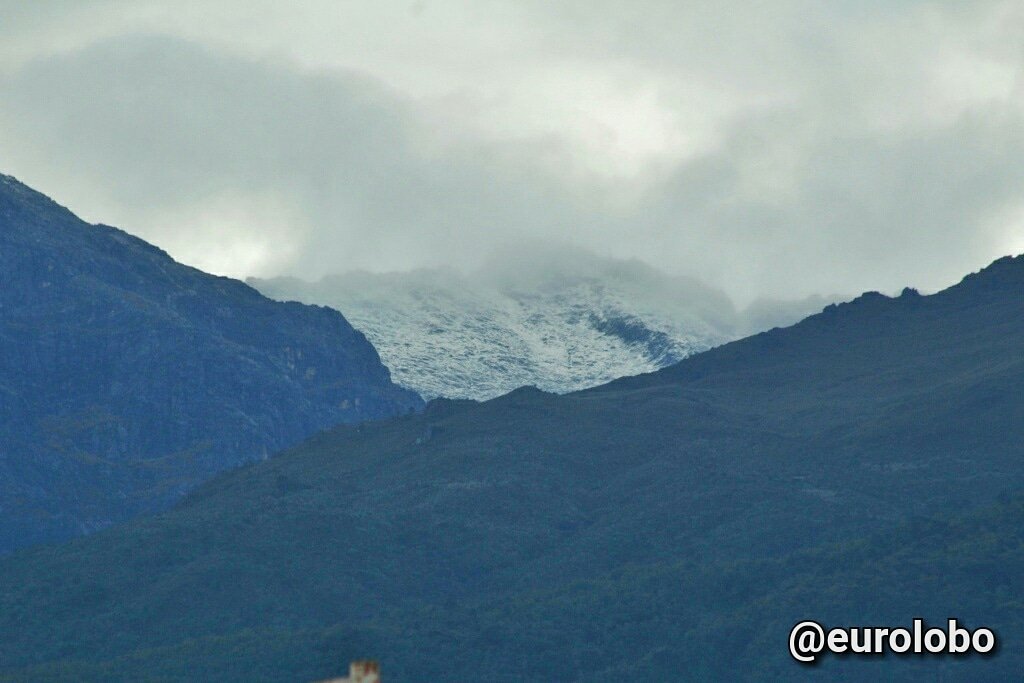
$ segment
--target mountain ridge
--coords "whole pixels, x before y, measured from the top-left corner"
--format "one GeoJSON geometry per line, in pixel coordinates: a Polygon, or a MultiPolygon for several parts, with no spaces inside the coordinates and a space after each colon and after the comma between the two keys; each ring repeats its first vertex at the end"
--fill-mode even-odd
{"type": "MultiPolygon", "coordinates": [[[[562,396],[527,387],[483,403],[434,401],[421,413],[325,431],[273,458],[215,477],[170,511],[58,547],[32,549],[0,561],[0,629],[15,636],[0,647],[0,676],[56,680],[95,670],[116,681],[154,670],[268,679],[327,676],[349,657],[376,656],[395,680],[619,680],[628,675],[761,680],[767,670],[786,678],[812,675],[787,659],[784,633],[794,607],[832,605],[829,622],[856,625],[878,615],[903,623],[921,609],[938,619],[928,573],[950,566],[941,596],[977,596],[948,605],[996,629],[1009,642],[1023,633],[1021,620],[986,597],[986,586],[1010,585],[998,572],[1003,537],[1013,563],[1019,506],[986,518],[994,525],[979,545],[961,533],[957,547],[976,547],[981,556],[946,558],[933,522],[999,502],[1024,489],[1024,356],[1024,305],[1013,262],[943,294],[891,298],[870,294],[796,324],[726,344],[654,373],[562,396]],[[885,568],[878,585],[898,586],[888,610],[860,611],[869,598],[855,582],[874,566],[885,568]],[[916,538],[921,561],[909,567],[901,547],[916,538]],[[829,602],[830,591],[857,597],[829,602]]],[[[964,662],[972,680],[1001,680],[1019,669],[1020,655],[1008,650],[997,659],[964,662]]],[[[879,668],[848,658],[827,663],[824,676],[877,681],[879,668]]],[[[921,671],[911,665],[890,670],[898,681],[921,671]]]]}
{"type": "Polygon", "coordinates": [[[336,422],[366,419],[420,409],[422,402],[413,392],[396,387],[371,344],[337,312],[326,308],[272,302],[241,281],[211,275],[173,261],[164,251],[115,227],[87,224],[53,200],[5,175],[0,178],[0,356],[0,419],[6,426],[0,437],[0,508],[0,553],[25,544],[59,539],[100,528],[139,512],[161,509],[213,473],[274,452],[336,422]]]}

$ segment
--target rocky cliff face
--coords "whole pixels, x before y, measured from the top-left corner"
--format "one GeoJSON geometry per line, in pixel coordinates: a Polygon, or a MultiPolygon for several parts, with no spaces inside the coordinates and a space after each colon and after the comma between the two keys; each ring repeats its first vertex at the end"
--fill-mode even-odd
{"type": "Polygon", "coordinates": [[[268,300],[242,282],[209,275],[175,262],[166,253],[115,228],[84,223],[63,207],[5,175],[0,178],[0,552],[28,544],[86,533],[141,512],[160,509],[216,473],[292,445],[312,433],[335,424],[380,418],[417,410],[422,402],[416,394],[396,386],[371,344],[335,310],[268,300]]]}

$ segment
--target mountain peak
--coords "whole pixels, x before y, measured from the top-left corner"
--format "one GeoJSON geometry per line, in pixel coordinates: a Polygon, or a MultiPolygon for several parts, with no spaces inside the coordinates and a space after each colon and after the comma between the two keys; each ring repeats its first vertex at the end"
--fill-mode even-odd
{"type": "Polygon", "coordinates": [[[465,274],[440,269],[378,274],[352,272],[329,276],[313,284],[287,277],[249,282],[272,298],[330,305],[341,311],[371,339],[400,382],[429,397],[440,396],[486,399],[499,396],[525,384],[560,393],[595,386],[619,377],[649,372],[754,330],[792,323],[821,308],[821,301],[762,302],[749,311],[737,311],[725,294],[685,278],[669,275],[636,261],[602,258],[581,250],[556,250],[540,255],[534,247],[510,250],[488,270],[465,274]]]}
{"type": "Polygon", "coordinates": [[[1024,255],[1009,255],[998,259],[979,271],[966,276],[956,285],[952,289],[975,289],[994,290],[1006,288],[1017,289],[1024,288],[1024,255]]]}
{"type": "Polygon", "coordinates": [[[269,300],[239,281],[208,274],[176,262],[162,250],[113,227],[87,224],[65,208],[9,176],[0,176],[0,307],[5,322],[0,330],[0,510],[0,553],[19,546],[81,534],[140,513],[164,508],[190,489],[219,471],[268,455],[332,425],[403,414],[423,406],[417,395],[394,384],[372,345],[335,310],[269,300]]]}
{"type": "MultiPolygon", "coordinates": [[[[16,177],[0,173],[0,218],[7,219],[13,217],[13,211],[29,211],[37,215],[46,213],[59,214],[64,218],[75,218],[71,211],[44,194],[35,190],[21,182],[16,177]]],[[[16,226],[5,220],[3,227],[9,229],[16,226]]]]}

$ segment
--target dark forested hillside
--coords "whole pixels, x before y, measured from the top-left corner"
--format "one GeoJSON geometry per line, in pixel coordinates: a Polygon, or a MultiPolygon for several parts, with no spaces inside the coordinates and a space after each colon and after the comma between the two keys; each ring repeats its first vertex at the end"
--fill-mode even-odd
{"type": "Polygon", "coordinates": [[[401,414],[420,407],[419,397],[392,384],[374,349],[339,313],[324,308],[272,302],[239,281],[209,275],[174,262],[166,253],[115,228],[84,223],[67,210],[7,176],[0,176],[0,553],[23,545],[82,534],[142,512],[162,509],[214,473],[262,457],[334,424],[401,414]]]}
{"type": "Polygon", "coordinates": [[[997,658],[968,661],[831,661],[811,672],[817,677],[862,680],[932,678],[968,665],[971,680],[1003,680],[1020,665],[1021,611],[1012,589],[1021,576],[1019,489],[1024,491],[1024,258],[1003,259],[938,295],[864,296],[804,321],[700,354],[666,370],[562,397],[526,388],[485,403],[435,401],[422,414],[332,430],[270,460],[215,478],[168,512],[61,546],[32,549],[0,561],[0,672],[15,680],[131,679],[302,680],[334,674],[350,657],[379,657],[390,680],[620,680],[629,674],[650,680],[783,680],[809,673],[787,660],[787,630],[798,617],[853,626],[952,616],[994,628],[1007,641],[997,658]]]}

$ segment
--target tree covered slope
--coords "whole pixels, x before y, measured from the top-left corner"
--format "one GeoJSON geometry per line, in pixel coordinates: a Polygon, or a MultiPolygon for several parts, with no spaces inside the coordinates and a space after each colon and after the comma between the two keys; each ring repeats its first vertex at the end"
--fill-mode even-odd
{"type": "Polygon", "coordinates": [[[1020,613],[1012,587],[1020,575],[1020,503],[1011,494],[1024,488],[1024,259],[1008,257],[935,296],[867,294],[799,323],[719,347],[657,372],[562,397],[527,388],[484,403],[435,401],[421,414],[327,431],[272,459],[217,477],[187,497],[174,510],[66,544],[25,551],[0,562],[0,674],[15,680],[126,679],[297,680],[332,675],[352,657],[378,657],[391,680],[620,680],[628,674],[654,680],[778,680],[807,675],[850,680],[909,680],[968,665],[971,680],[1003,680],[1021,661],[1009,643],[1021,635],[1020,613]],[[787,661],[786,636],[797,616],[853,626],[952,616],[996,629],[1007,645],[996,659],[959,662],[833,660],[810,672],[787,661]]]}

